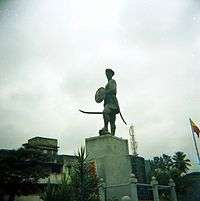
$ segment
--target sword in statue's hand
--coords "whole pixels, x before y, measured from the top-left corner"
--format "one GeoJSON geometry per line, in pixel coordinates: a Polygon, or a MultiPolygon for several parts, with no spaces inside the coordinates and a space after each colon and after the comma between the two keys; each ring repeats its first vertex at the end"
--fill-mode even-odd
{"type": "MultiPolygon", "coordinates": [[[[105,98],[105,88],[104,87],[100,87],[97,91],[95,95],[95,100],[97,103],[101,103],[105,98]]],[[[86,114],[103,114],[103,112],[91,112],[80,110],[79,111],[86,114]]],[[[127,124],[122,115],[120,111],[119,112],[120,116],[123,122],[127,125],[127,124]]]]}
{"type": "MultiPolygon", "coordinates": [[[[80,110],[79,111],[86,114],[103,114],[103,112],[91,112],[80,110]]],[[[123,122],[127,125],[127,124],[122,115],[120,111],[119,113],[121,118],[123,122]]]]}

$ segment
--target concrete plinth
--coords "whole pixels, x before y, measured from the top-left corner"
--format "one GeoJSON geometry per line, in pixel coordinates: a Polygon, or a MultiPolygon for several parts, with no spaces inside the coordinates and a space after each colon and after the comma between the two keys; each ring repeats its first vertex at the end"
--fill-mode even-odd
{"type": "Polygon", "coordinates": [[[87,138],[85,144],[86,142],[86,152],[88,155],[88,160],[94,160],[96,163],[97,171],[97,175],[103,179],[107,186],[125,184],[129,182],[129,178],[131,173],[131,165],[128,150],[128,141],[114,136],[108,135],[104,135],[102,136],[87,138]]]}

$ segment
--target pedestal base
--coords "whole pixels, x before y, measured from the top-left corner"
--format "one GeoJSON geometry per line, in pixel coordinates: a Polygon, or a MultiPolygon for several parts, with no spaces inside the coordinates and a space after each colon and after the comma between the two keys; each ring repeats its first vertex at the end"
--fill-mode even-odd
{"type": "Polygon", "coordinates": [[[88,160],[92,160],[96,162],[97,171],[97,175],[103,179],[107,186],[115,185],[119,185],[128,183],[132,168],[128,151],[128,141],[111,135],[102,135],[102,136],[87,138],[86,141],[86,152],[88,155],[88,160]]]}

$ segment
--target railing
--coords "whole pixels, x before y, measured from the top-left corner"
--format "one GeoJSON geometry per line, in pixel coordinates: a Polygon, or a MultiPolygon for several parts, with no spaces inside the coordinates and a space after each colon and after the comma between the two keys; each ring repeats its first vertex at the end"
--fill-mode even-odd
{"type": "MultiPolygon", "coordinates": [[[[151,183],[149,184],[138,183],[136,178],[134,174],[131,174],[130,177],[129,182],[124,184],[114,185],[106,186],[102,179],[101,178],[100,193],[101,201],[111,201],[107,197],[107,190],[111,188],[116,188],[123,189],[125,186],[127,190],[128,188],[128,194],[125,190],[124,192],[125,194],[119,199],[122,201],[139,201],[138,196],[138,187],[146,187],[153,192],[153,201],[160,201],[159,192],[159,190],[168,189],[170,193],[170,195],[171,201],[177,201],[177,198],[175,188],[175,184],[173,180],[171,179],[169,180],[169,184],[167,185],[159,185],[158,182],[155,177],[152,177],[151,183]]],[[[119,200],[117,198],[113,200],[119,200]]]]}

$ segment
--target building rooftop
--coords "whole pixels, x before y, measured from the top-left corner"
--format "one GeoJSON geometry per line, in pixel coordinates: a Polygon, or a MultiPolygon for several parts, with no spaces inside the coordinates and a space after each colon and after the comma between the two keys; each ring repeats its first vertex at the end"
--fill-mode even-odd
{"type": "Polygon", "coordinates": [[[27,141],[29,142],[22,145],[29,146],[45,147],[49,148],[47,147],[51,148],[49,147],[56,149],[58,148],[58,143],[57,139],[49,138],[39,137],[35,137],[30,139],[27,141]]]}

